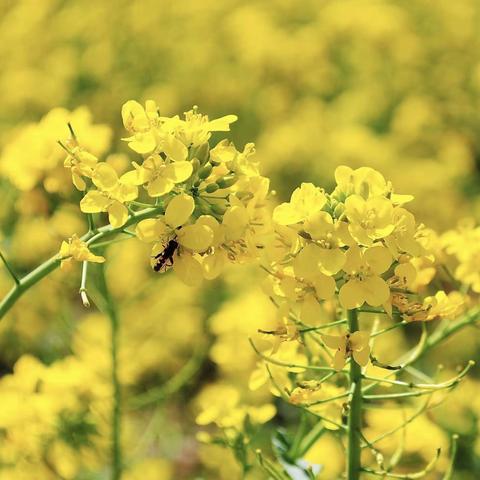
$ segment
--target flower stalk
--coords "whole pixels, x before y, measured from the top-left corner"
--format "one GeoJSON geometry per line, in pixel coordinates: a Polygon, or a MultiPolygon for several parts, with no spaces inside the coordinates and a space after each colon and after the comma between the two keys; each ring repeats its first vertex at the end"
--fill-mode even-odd
{"type": "Polygon", "coordinates": [[[111,345],[111,377],[113,392],[113,403],[111,417],[111,452],[112,471],[111,480],[120,480],[122,476],[123,465],[121,445],[121,386],[119,376],[119,363],[118,359],[119,343],[119,331],[120,325],[118,312],[114,300],[111,296],[108,286],[105,274],[105,267],[101,264],[98,285],[99,291],[104,301],[105,314],[107,315],[110,321],[111,331],[110,341],[111,345]]]}
{"type": "MultiPolygon", "coordinates": [[[[362,378],[361,367],[355,361],[351,361],[349,374],[350,378],[350,400],[348,416],[348,432],[347,455],[347,480],[357,480],[360,478],[361,464],[361,437],[360,433],[361,427],[362,391],[362,378]]],[[[350,334],[359,330],[358,325],[358,319],[356,309],[347,310],[348,325],[350,334]]]]}

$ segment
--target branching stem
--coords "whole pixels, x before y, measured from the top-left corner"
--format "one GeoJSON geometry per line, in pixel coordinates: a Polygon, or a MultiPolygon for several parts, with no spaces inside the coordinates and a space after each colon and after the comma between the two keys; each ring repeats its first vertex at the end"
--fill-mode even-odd
{"type": "MultiPolygon", "coordinates": [[[[16,282],[15,286],[10,290],[0,302],[0,319],[2,319],[5,315],[13,306],[16,302],[27,290],[56,269],[60,264],[60,257],[56,254],[36,268],[31,272],[16,282]]],[[[163,212],[164,209],[161,205],[156,207],[145,209],[129,216],[126,224],[119,228],[114,228],[110,225],[99,228],[96,233],[90,231],[81,237],[81,240],[85,241],[90,244],[96,241],[123,231],[127,227],[135,224],[144,219],[153,217],[163,212]]]]}

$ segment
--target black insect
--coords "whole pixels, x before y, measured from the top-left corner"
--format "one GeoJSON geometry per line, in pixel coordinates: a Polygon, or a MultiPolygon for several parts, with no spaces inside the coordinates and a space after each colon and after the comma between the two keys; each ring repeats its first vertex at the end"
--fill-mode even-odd
{"type": "Polygon", "coordinates": [[[173,239],[168,242],[163,251],[154,256],[155,262],[153,266],[154,271],[157,272],[161,271],[163,268],[167,268],[173,266],[173,257],[179,245],[175,239],[173,239]]]}

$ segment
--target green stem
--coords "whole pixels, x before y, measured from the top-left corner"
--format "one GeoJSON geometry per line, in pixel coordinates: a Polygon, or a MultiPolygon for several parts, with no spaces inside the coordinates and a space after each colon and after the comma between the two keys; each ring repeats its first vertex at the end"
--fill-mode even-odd
{"type": "MultiPolygon", "coordinates": [[[[15,285],[5,296],[0,302],[0,320],[4,317],[22,295],[31,287],[37,283],[43,278],[60,266],[60,259],[57,253],[24,277],[19,280],[15,285]]],[[[164,211],[163,206],[159,206],[146,209],[129,216],[126,224],[119,228],[113,228],[110,224],[100,228],[95,232],[90,231],[81,237],[81,240],[86,241],[99,240],[111,235],[122,232],[124,228],[137,223],[144,219],[153,217],[164,211]]]]}
{"type": "Polygon", "coordinates": [[[292,444],[290,448],[288,453],[288,457],[294,462],[298,457],[298,451],[301,441],[305,434],[305,430],[307,426],[307,412],[301,410],[300,414],[300,418],[299,425],[292,444]]]}
{"type": "Polygon", "coordinates": [[[119,340],[119,318],[115,303],[111,296],[107,283],[105,273],[105,268],[103,264],[100,267],[99,286],[99,290],[105,302],[105,310],[110,320],[111,328],[111,368],[112,366],[111,377],[113,389],[112,427],[111,437],[112,443],[111,447],[112,459],[112,480],[120,480],[122,475],[122,461],[121,438],[121,388],[118,371],[119,364],[118,360],[119,340]]]}
{"type": "MultiPolygon", "coordinates": [[[[361,468],[361,437],[360,433],[361,429],[362,389],[361,385],[362,377],[361,368],[353,359],[350,363],[350,376],[351,394],[348,417],[348,432],[347,455],[347,480],[359,480],[361,468]]],[[[356,310],[348,310],[347,315],[349,330],[351,334],[359,330],[357,314],[356,310]]]]}
{"type": "Polygon", "coordinates": [[[20,281],[17,275],[14,270],[1,251],[0,252],[0,257],[4,264],[7,270],[13,279],[16,285],[17,285],[21,282],[20,281]]]}

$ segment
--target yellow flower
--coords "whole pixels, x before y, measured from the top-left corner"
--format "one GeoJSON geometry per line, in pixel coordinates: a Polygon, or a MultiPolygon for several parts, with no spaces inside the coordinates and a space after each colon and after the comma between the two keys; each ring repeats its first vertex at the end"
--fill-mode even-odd
{"type": "Polygon", "coordinates": [[[73,260],[81,262],[86,261],[96,263],[102,263],[106,260],[104,257],[93,254],[88,248],[87,244],[74,235],[67,242],[63,241],[59,252],[59,256],[61,260],[61,268],[64,269],[68,268],[71,264],[73,260]]]}
{"type": "Polygon", "coordinates": [[[327,199],[324,193],[320,188],[316,187],[311,183],[302,183],[301,186],[294,191],[289,202],[283,203],[275,208],[273,215],[273,220],[280,225],[290,225],[302,222],[312,215],[320,211],[325,206],[327,199]]]}
{"type": "Polygon", "coordinates": [[[442,318],[447,318],[454,319],[464,311],[465,307],[465,298],[460,292],[454,291],[450,292],[448,295],[443,291],[438,291],[434,296],[430,296],[425,298],[422,306],[411,312],[407,310],[403,316],[409,321],[429,321],[442,318]]]}
{"type": "Polygon", "coordinates": [[[82,177],[86,177],[91,178],[95,167],[98,161],[97,157],[78,146],[75,146],[65,160],[64,163],[65,168],[70,168],[73,183],[78,190],[83,191],[86,189],[86,183],[82,177]]]}
{"type": "MultiPolygon", "coordinates": [[[[305,222],[304,229],[315,243],[310,244],[308,251],[311,258],[309,260],[319,265],[320,270],[327,275],[334,275],[341,270],[346,260],[345,252],[340,248],[345,244],[341,241],[341,237],[345,238],[345,235],[349,233],[341,230],[348,228],[345,222],[334,222],[330,214],[324,211],[320,211],[310,216],[305,222]]],[[[305,248],[300,254],[306,250],[305,248]]]]}
{"type": "Polygon", "coordinates": [[[146,189],[150,197],[157,197],[162,196],[172,191],[176,184],[184,182],[191,176],[193,169],[192,164],[187,161],[182,161],[166,163],[160,155],[155,154],[148,157],[141,166],[134,162],[135,170],[126,173],[122,176],[122,180],[133,185],[140,185],[147,184],[146,189]]]}
{"type": "Polygon", "coordinates": [[[138,195],[138,190],[136,186],[128,184],[121,178],[119,179],[114,169],[109,164],[103,163],[99,163],[95,169],[92,178],[93,183],[98,187],[98,190],[89,190],[80,203],[80,208],[82,212],[89,213],[108,212],[110,224],[115,228],[118,228],[125,224],[128,218],[128,210],[123,203],[135,200],[138,195]]]}
{"type": "Polygon", "coordinates": [[[157,144],[154,132],[152,128],[159,119],[158,112],[155,102],[148,100],[145,108],[136,101],[128,100],[122,107],[121,111],[123,123],[127,131],[133,133],[132,137],[122,139],[128,142],[130,148],[136,152],[142,154],[146,154],[150,153],[156,148],[157,144]]]}
{"type": "Polygon", "coordinates": [[[393,220],[393,206],[391,201],[386,198],[381,196],[371,197],[366,200],[361,196],[355,194],[348,197],[345,202],[345,214],[349,221],[349,230],[352,236],[359,244],[369,246],[373,244],[375,240],[383,238],[391,234],[395,227],[393,220]]]}
{"type": "Polygon", "coordinates": [[[266,404],[254,406],[245,405],[240,402],[240,395],[238,390],[232,386],[219,384],[221,385],[210,385],[203,389],[197,400],[201,411],[196,418],[197,425],[207,425],[214,422],[218,427],[223,428],[234,427],[239,430],[243,430],[243,423],[247,415],[252,422],[259,424],[267,422],[275,415],[276,410],[273,404],[266,404]]]}
{"type": "Polygon", "coordinates": [[[346,359],[352,356],[356,363],[363,367],[367,365],[370,353],[369,340],[370,337],[367,331],[357,331],[352,334],[348,333],[338,336],[326,335],[322,335],[322,339],[327,347],[336,350],[333,361],[333,367],[338,371],[342,370],[346,363],[346,359]]]}
{"type": "Polygon", "coordinates": [[[196,147],[203,144],[209,140],[212,132],[221,131],[223,132],[230,131],[230,124],[238,120],[237,115],[227,115],[214,120],[209,120],[209,116],[198,113],[197,107],[193,107],[193,109],[185,113],[185,120],[181,120],[177,117],[170,119],[166,119],[165,128],[169,129],[169,123],[172,125],[175,135],[184,145],[196,147]]]}
{"type": "Polygon", "coordinates": [[[420,244],[416,238],[417,228],[415,218],[412,213],[403,208],[398,207],[394,209],[393,216],[393,222],[396,228],[385,239],[386,244],[395,256],[401,253],[407,253],[414,256],[420,256],[423,250],[420,244]]]}
{"type": "MultiPolygon", "coordinates": [[[[181,194],[174,197],[169,203],[165,211],[165,215],[154,219],[147,219],[142,221],[137,224],[136,231],[137,237],[141,240],[147,242],[159,242],[162,249],[170,239],[175,238],[179,244],[190,250],[200,252],[206,250],[212,243],[214,236],[212,229],[205,220],[191,225],[186,225],[192,215],[195,205],[193,198],[185,194],[181,194]]],[[[159,246],[154,246],[155,251],[159,246]]]]}
{"type": "Polygon", "coordinates": [[[355,170],[346,166],[338,166],[335,171],[335,178],[337,185],[334,195],[337,196],[340,192],[344,195],[358,194],[365,198],[372,196],[385,195],[387,192],[387,184],[382,174],[375,170],[369,167],[361,167],[355,170]]]}
{"type": "MultiPolygon", "coordinates": [[[[187,225],[195,206],[193,198],[185,194],[181,194],[174,197],[169,203],[165,211],[165,215],[155,219],[147,219],[137,223],[136,232],[138,239],[147,242],[155,242],[152,248],[152,266],[156,271],[173,266],[175,272],[185,284],[192,286],[199,285],[203,278],[210,278],[203,273],[208,270],[203,265],[198,255],[208,250],[215,240],[215,225],[219,225],[213,217],[203,216],[198,219],[196,223],[187,225]],[[166,257],[166,248],[174,241],[174,250],[166,257]]],[[[214,272],[210,271],[212,278],[214,278],[214,272]]]]}
{"type": "Polygon", "coordinates": [[[343,270],[347,273],[346,278],[346,283],[340,288],[339,295],[339,299],[342,306],[347,309],[357,308],[363,305],[365,302],[372,306],[377,306],[381,305],[387,301],[390,295],[390,291],[388,285],[380,275],[386,271],[390,266],[392,262],[392,258],[387,248],[380,245],[376,245],[363,250],[358,247],[352,247],[346,252],[347,260],[343,270]]]}

